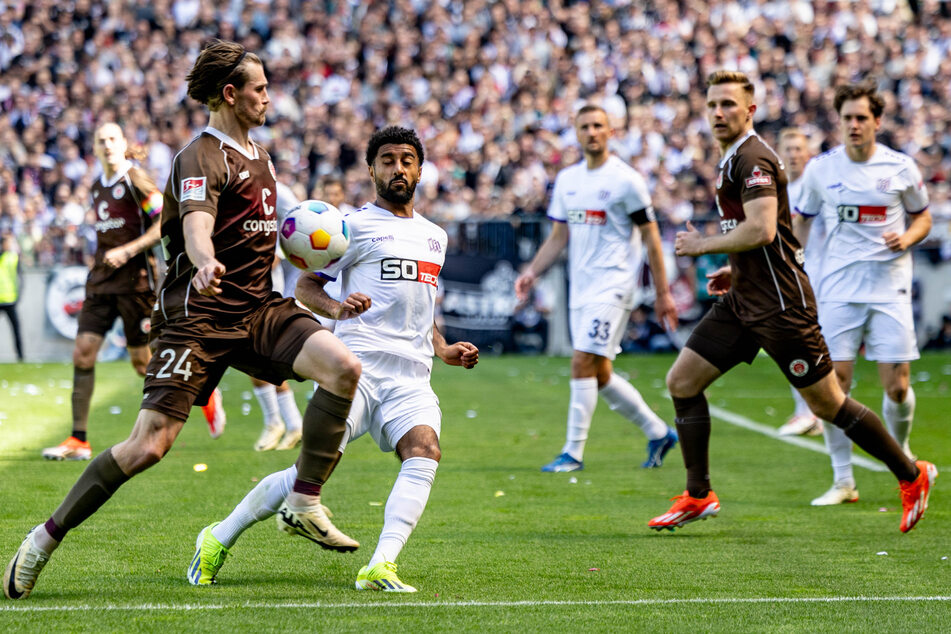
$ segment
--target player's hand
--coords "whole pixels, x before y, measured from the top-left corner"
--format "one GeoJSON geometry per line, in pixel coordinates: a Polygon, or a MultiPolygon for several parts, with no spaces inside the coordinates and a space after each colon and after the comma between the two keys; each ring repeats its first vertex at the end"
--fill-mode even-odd
{"type": "Polygon", "coordinates": [[[367,311],[371,306],[372,302],[370,297],[361,293],[352,293],[340,303],[338,309],[332,317],[337,320],[345,320],[353,318],[367,311]]]}
{"type": "Polygon", "coordinates": [[[654,311],[661,326],[668,331],[676,330],[678,326],[678,317],[676,307],[671,293],[668,292],[662,295],[658,295],[655,300],[654,311]]]}
{"type": "Polygon", "coordinates": [[[205,264],[197,270],[192,280],[192,284],[201,295],[210,296],[216,296],[222,293],[220,286],[222,277],[226,271],[225,266],[215,259],[211,259],[205,264]]]}
{"type": "Polygon", "coordinates": [[[895,252],[900,252],[907,249],[908,245],[903,242],[904,234],[900,234],[895,232],[886,232],[882,234],[886,246],[891,250],[895,252]]]}
{"type": "Polygon", "coordinates": [[[519,275],[515,282],[515,288],[516,298],[520,301],[525,301],[528,297],[529,292],[534,285],[538,277],[529,269],[519,275]]]}
{"type": "Polygon", "coordinates": [[[129,262],[130,256],[128,249],[124,245],[107,250],[103,257],[104,263],[108,266],[115,269],[119,268],[129,262]]]}
{"type": "Polygon", "coordinates": [[[725,266],[712,273],[706,275],[708,282],[706,288],[708,294],[712,296],[721,296],[726,294],[730,290],[732,275],[730,266],[725,266]]]}
{"type": "Polygon", "coordinates": [[[675,254],[679,256],[695,256],[702,255],[704,252],[702,245],[704,239],[701,233],[688,221],[686,224],[686,231],[677,232],[675,239],[675,254]]]}
{"type": "Polygon", "coordinates": [[[476,346],[468,342],[458,342],[447,346],[442,352],[441,358],[447,364],[453,366],[460,366],[466,369],[472,369],[478,362],[479,349],[476,346]]]}

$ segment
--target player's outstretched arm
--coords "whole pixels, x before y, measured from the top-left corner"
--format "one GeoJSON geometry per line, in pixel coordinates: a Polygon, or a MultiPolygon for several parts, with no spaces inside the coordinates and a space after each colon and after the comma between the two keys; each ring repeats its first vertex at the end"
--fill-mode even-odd
{"type": "Polygon", "coordinates": [[[468,342],[459,342],[449,345],[434,323],[433,328],[433,338],[434,352],[438,358],[448,365],[464,367],[466,369],[472,369],[478,362],[478,348],[474,345],[468,342]]]}
{"type": "Polygon", "coordinates": [[[745,219],[728,233],[709,236],[705,236],[695,229],[691,222],[687,222],[687,231],[678,232],[675,241],[675,254],[683,256],[697,256],[709,253],[734,253],[747,251],[770,244],[774,240],[777,229],[777,198],[768,196],[754,199],[743,204],[745,219]]]}
{"type": "Polygon", "coordinates": [[[329,297],[324,288],[329,281],[311,273],[299,277],[295,291],[296,298],[309,309],[318,315],[338,320],[346,320],[363,313],[371,307],[372,301],[369,297],[361,293],[352,293],[341,302],[329,297]]]}
{"type": "Polygon", "coordinates": [[[215,258],[215,253],[212,237],[215,219],[211,214],[199,210],[185,215],[182,221],[186,253],[196,270],[192,283],[197,291],[203,295],[216,296],[222,293],[220,286],[221,278],[226,270],[225,266],[215,258]]]}
{"type": "Polygon", "coordinates": [[[524,272],[516,279],[515,286],[516,297],[522,302],[526,299],[530,290],[534,285],[538,277],[548,270],[568,243],[569,233],[567,225],[561,222],[554,222],[550,233],[541,246],[532,261],[524,272]]]}

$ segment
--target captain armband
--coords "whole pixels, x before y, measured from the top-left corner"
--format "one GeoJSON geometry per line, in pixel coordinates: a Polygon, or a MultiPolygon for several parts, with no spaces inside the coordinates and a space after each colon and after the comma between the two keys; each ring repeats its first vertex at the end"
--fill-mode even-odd
{"type": "Polygon", "coordinates": [[[654,222],[656,222],[656,215],[652,205],[645,208],[633,212],[629,215],[634,223],[639,226],[654,222]]]}

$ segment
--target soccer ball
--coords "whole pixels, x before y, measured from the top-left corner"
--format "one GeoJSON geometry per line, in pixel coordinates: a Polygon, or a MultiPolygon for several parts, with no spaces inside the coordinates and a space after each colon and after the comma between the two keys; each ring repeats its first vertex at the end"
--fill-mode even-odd
{"type": "Polygon", "coordinates": [[[315,271],[323,269],[337,261],[345,253],[350,241],[350,230],[341,211],[331,204],[316,200],[307,200],[292,208],[285,216],[281,224],[279,239],[282,250],[289,261],[298,268],[308,271],[315,271]]]}

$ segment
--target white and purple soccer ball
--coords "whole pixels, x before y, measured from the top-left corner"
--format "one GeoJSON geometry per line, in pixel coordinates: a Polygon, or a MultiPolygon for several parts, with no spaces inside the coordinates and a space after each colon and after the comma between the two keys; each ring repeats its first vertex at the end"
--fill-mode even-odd
{"type": "Polygon", "coordinates": [[[341,258],[350,244],[350,231],[343,214],[338,208],[326,202],[315,200],[307,200],[288,211],[281,223],[279,241],[286,258],[295,266],[306,271],[316,271],[326,268],[341,258]]]}

